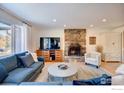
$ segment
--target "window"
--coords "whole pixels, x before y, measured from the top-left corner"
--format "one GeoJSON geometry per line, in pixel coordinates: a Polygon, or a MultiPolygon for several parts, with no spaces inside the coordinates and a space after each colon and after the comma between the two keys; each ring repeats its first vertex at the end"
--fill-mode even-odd
{"type": "Polygon", "coordinates": [[[12,53],[16,53],[28,50],[31,46],[30,47],[31,41],[30,43],[31,37],[31,30],[30,30],[31,28],[26,25],[11,25],[11,26],[1,23],[0,24],[0,57],[3,56],[4,56],[8,55],[12,53]]]}
{"type": "Polygon", "coordinates": [[[12,36],[11,27],[7,25],[0,23],[0,56],[4,56],[9,54],[12,53],[12,46],[11,48],[12,44],[12,36]]]}

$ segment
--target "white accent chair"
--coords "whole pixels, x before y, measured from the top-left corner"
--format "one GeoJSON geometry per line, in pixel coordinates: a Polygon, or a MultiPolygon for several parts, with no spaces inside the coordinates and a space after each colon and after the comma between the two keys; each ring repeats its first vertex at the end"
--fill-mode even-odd
{"type": "Polygon", "coordinates": [[[85,53],[85,64],[89,64],[94,65],[98,68],[101,64],[101,53],[95,52],[91,53],[85,53]]]}

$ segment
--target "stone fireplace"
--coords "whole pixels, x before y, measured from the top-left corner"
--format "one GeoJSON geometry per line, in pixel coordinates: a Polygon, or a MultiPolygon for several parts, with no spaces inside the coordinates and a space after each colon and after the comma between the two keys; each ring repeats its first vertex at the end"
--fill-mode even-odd
{"type": "Polygon", "coordinates": [[[84,54],[86,51],[86,29],[66,29],[64,30],[65,36],[65,51],[64,52],[65,56],[84,56],[84,54]]]}

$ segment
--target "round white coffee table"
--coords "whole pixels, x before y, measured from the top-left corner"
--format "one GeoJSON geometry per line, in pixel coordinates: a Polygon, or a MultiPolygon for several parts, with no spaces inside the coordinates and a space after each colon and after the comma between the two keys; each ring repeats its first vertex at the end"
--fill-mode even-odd
{"type": "MultiPolygon", "coordinates": [[[[48,67],[48,72],[50,76],[57,78],[61,78],[62,82],[66,79],[64,78],[66,78],[76,75],[76,78],[78,76],[77,73],[77,68],[74,64],[62,62],[60,63],[55,63],[52,65],[48,67]],[[67,69],[61,69],[57,66],[62,65],[63,65],[63,64],[67,66],[67,69]]],[[[48,78],[49,80],[49,77],[48,78]]]]}

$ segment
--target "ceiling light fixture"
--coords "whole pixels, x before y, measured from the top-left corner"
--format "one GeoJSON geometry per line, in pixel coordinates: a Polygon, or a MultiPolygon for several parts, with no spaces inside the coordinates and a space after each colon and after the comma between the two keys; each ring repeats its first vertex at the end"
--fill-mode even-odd
{"type": "Polygon", "coordinates": [[[66,25],[63,26],[66,27],[66,25]]]}
{"type": "Polygon", "coordinates": [[[55,22],[58,20],[54,19],[51,21],[55,22]]]}
{"type": "Polygon", "coordinates": [[[102,22],[106,22],[108,20],[104,18],[103,20],[102,18],[102,22]]]}
{"type": "Polygon", "coordinates": [[[91,23],[90,27],[94,27],[93,23],[92,25],[91,23]]]}

